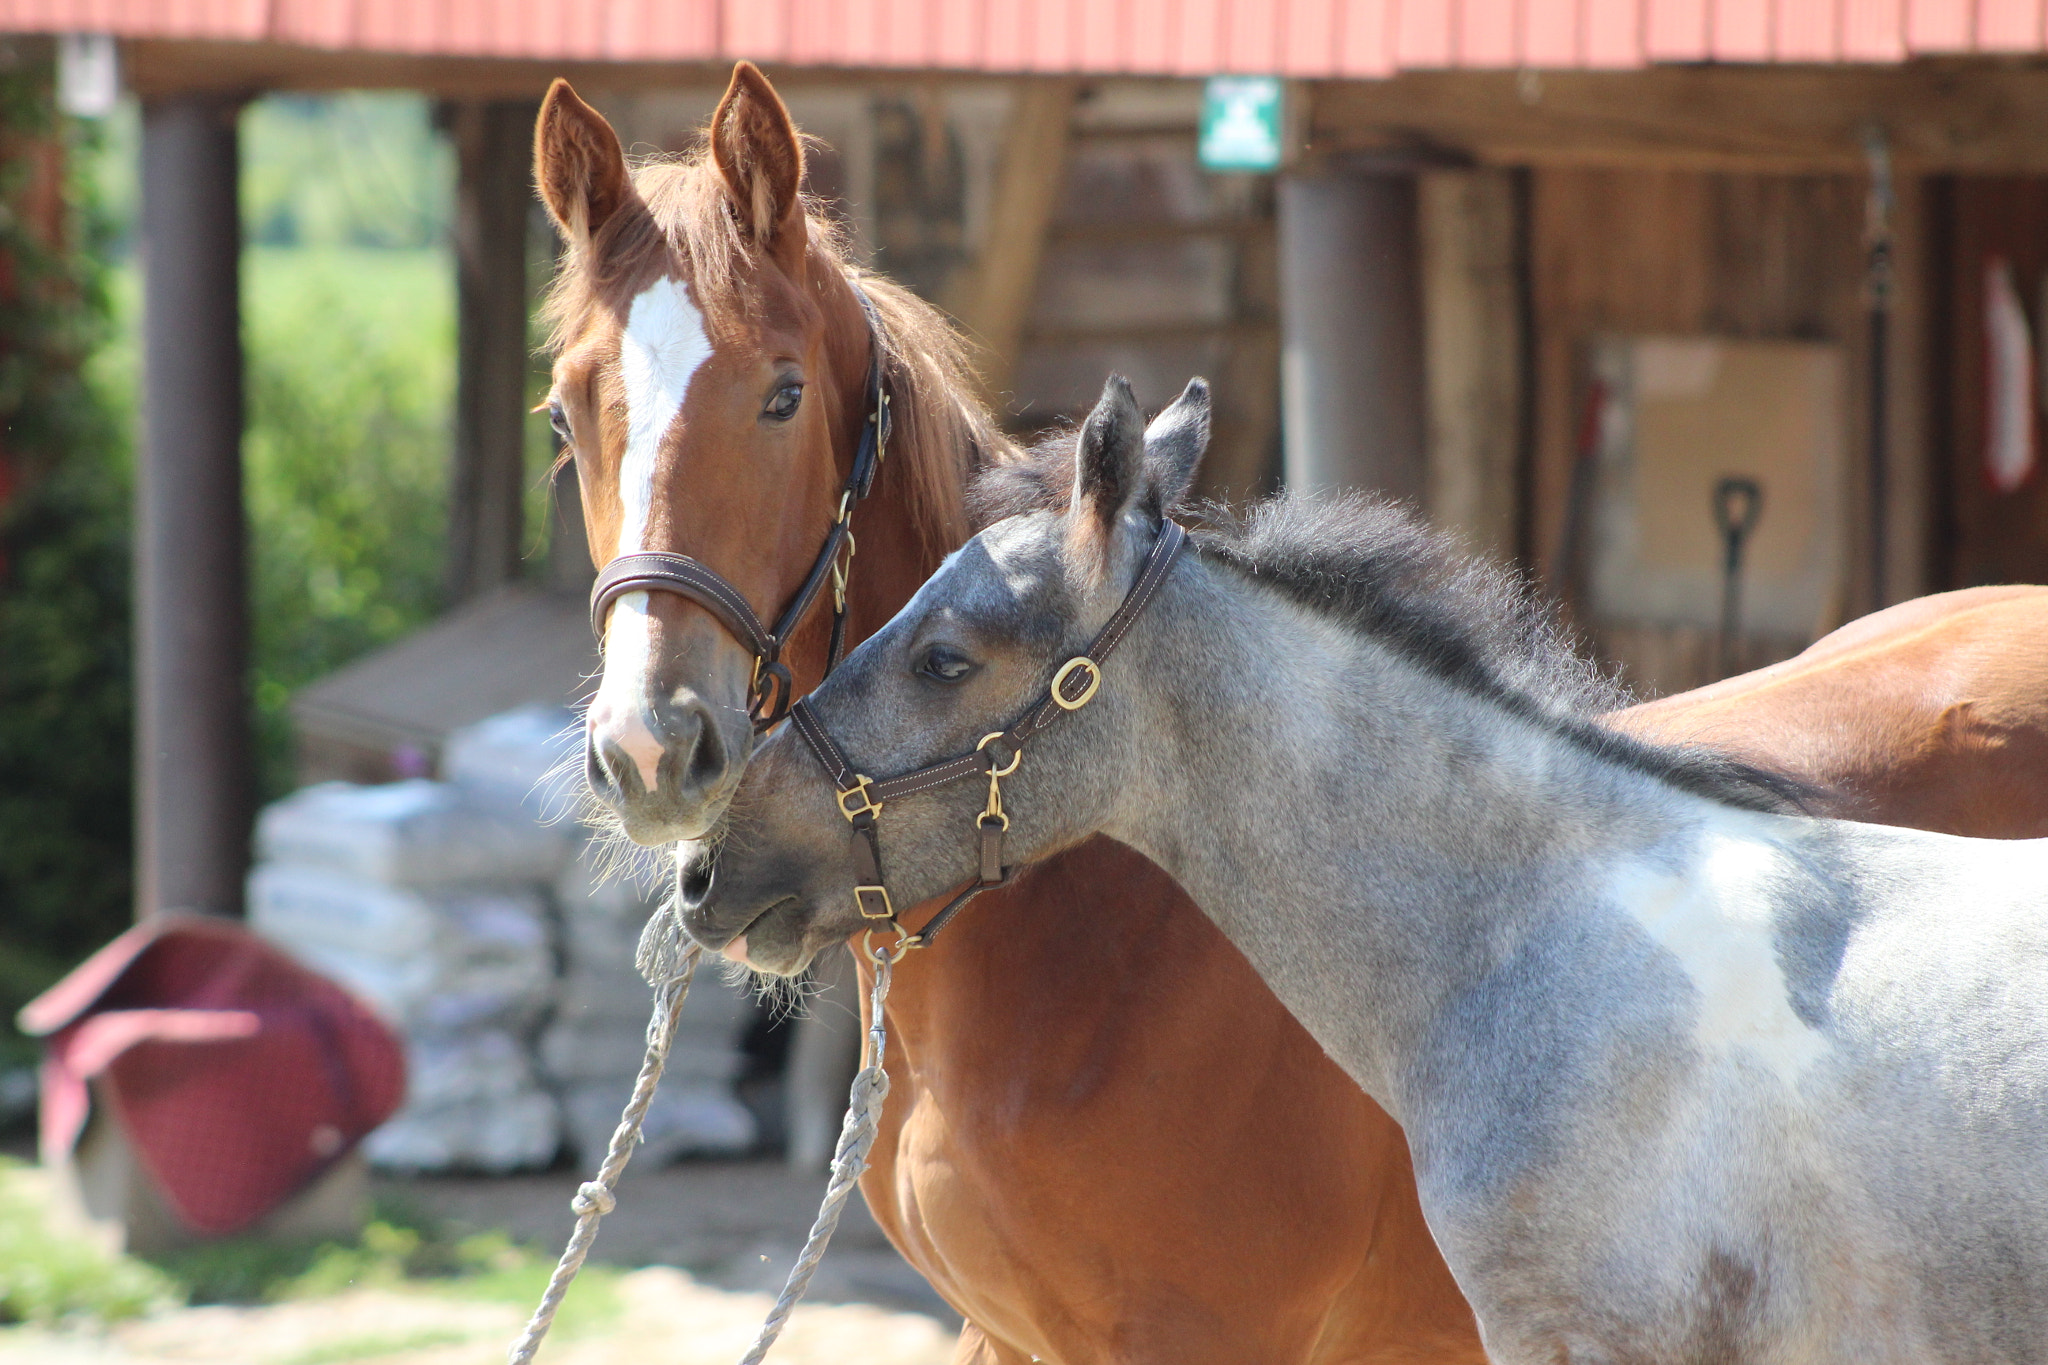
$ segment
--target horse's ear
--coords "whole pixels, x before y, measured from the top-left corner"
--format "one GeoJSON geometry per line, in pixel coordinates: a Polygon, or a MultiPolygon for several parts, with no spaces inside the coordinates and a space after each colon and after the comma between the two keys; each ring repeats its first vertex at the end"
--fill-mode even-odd
{"type": "Polygon", "coordinates": [[[1156,417],[1144,433],[1146,495],[1152,507],[1162,516],[1187,498],[1210,438],[1211,406],[1209,387],[1203,378],[1191,378],[1181,395],[1156,417]]]}
{"type": "Polygon", "coordinates": [[[1075,541],[1106,545],[1124,509],[1131,504],[1140,491],[1145,470],[1145,440],[1143,415],[1127,380],[1120,375],[1109,375],[1100,399],[1083,424],[1077,438],[1075,480],[1069,515],[1075,541]]]}
{"type": "Polygon", "coordinates": [[[572,243],[586,240],[625,203],[632,190],[619,137],[602,115],[578,97],[566,80],[555,79],[546,94],[537,121],[535,139],[535,176],[540,195],[563,236],[572,243]]]}
{"type": "Polygon", "coordinates": [[[763,73],[749,61],[739,61],[735,66],[729,86],[712,119],[710,143],[713,160],[726,186],[743,229],[751,240],[762,246],[785,249],[802,242],[803,226],[800,191],[805,168],[801,143],[786,107],[763,73]]]}

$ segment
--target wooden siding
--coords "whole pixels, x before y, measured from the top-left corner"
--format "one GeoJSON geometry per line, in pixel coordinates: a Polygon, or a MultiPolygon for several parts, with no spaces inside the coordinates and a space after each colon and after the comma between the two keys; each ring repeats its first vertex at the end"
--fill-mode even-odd
{"type": "MultiPolygon", "coordinates": [[[[1587,414],[1587,347],[1600,334],[1691,334],[1747,339],[1825,340],[1843,344],[1851,360],[1846,434],[1851,460],[1848,583],[1866,582],[1863,475],[1868,375],[1863,274],[1864,182],[1852,176],[1787,176],[1601,169],[1543,169],[1532,174],[1530,292],[1534,314],[1535,429],[1531,534],[1535,559],[1552,584],[1570,595],[1572,570],[1562,557],[1580,435],[1587,414]]],[[[1667,692],[1708,680],[1711,641],[1704,631],[1590,621],[1603,650],[1621,662],[1637,685],[1667,692]]],[[[1910,302],[1894,328],[1893,448],[1894,525],[1919,526],[1918,493],[1925,481],[1914,304],[1910,302]]],[[[1900,598],[1925,589],[1914,538],[1894,535],[1893,594],[1900,598]]],[[[1754,666],[1802,647],[1806,638],[1752,639],[1745,664],[1754,666]]],[[[1814,632],[1871,608],[1853,593],[1814,632]]],[[[1909,222],[1901,279],[1913,276],[1915,232],[1909,222]]]]}

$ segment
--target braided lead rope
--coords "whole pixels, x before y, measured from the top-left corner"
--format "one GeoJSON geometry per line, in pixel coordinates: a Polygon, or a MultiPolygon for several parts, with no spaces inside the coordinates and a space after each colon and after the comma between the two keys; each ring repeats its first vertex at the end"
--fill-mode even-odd
{"type": "Polygon", "coordinates": [[[678,1029],[680,1014],[702,952],[693,945],[682,954],[674,972],[656,987],[654,1007],[647,1031],[647,1050],[631,1096],[610,1141],[607,1154],[594,1180],[581,1184],[571,1204],[578,1221],[533,1316],[509,1352],[507,1365],[531,1365],[571,1283],[579,1272],[595,1240],[601,1218],[616,1208],[615,1186],[640,1139],[641,1130],[678,1029]]]}
{"type": "MultiPolygon", "coordinates": [[[[595,1180],[581,1185],[571,1205],[578,1221],[536,1311],[508,1354],[508,1365],[531,1365],[569,1287],[580,1270],[595,1239],[600,1219],[616,1207],[615,1185],[631,1155],[676,1034],[681,1009],[702,952],[694,944],[682,953],[674,974],[660,985],[648,1031],[648,1048],[635,1087],[595,1180]]],[[[886,1039],[885,1005],[895,958],[885,951],[869,955],[876,968],[871,996],[868,1060],[854,1080],[825,1195],[807,1240],[757,1338],[740,1365],[760,1365],[804,1295],[838,1225],[846,1202],[865,1168],[889,1088],[885,1067],[886,1039]]],[[[643,967],[650,962],[649,949],[643,946],[643,967]]]]}
{"type": "Polygon", "coordinates": [[[797,1304],[802,1299],[836,1229],[847,1200],[866,1167],[866,1159],[876,1138],[878,1123],[890,1085],[885,1068],[886,1032],[884,1005],[889,992],[894,958],[886,951],[868,954],[875,970],[870,999],[871,1018],[867,1061],[854,1079],[825,1195],[803,1250],[791,1268],[785,1286],[766,1319],[753,1347],[742,1360],[740,1365],[761,1365],[797,1304]]]}

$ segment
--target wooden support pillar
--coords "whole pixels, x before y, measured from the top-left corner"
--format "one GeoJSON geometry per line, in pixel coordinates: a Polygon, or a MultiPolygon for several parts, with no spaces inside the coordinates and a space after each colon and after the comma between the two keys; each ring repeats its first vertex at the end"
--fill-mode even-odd
{"type": "Polygon", "coordinates": [[[1492,168],[1426,171],[1419,177],[1419,220],[1427,405],[1428,464],[1424,507],[1432,523],[1461,533],[1473,546],[1506,560],[1517,556],[1524,430],[1522,232],[1513,172],[1492,168]]]}
{"type": "Polygon", "coordinates": [[[1281,356],[1285,479],[1291,487],[1308,490],[1358,487],[1419,501],[1426,492],[1426,437],[1416,180],[1413,169],[1365,166],[1283,178],[1278,201],[1281,314],[1281,356]]]}
{"type": "Polygon", "coordinates": [[[240,914],[255,783],[246,689],[247,650],[245,540],[240,454],[243,395],[239,308],[238,99],[198,95],[148,100],[142,110],[143,415],[135,516],[137,915],[180,909],[240,914]]]}
{"type": "Polygon", "coordinates": [[[528,383],[528,303],[526,259],[533,130],[538,104],[516,100],[467,102],[448,107],[444,116],[459,159],[454,233],[458,286],[458,375],[455,449],[450,489],[450,528],[447,585],[451,603],[474,597],[519,576],[525,484],[524,446],[528,383]]]}
{"type": "Polygon", "coordinates": [[[985,397],[1000,412],[1020,355],[1047,232],[1062,186],[1077,84],[1067,78],[1033,80],[1022,83],[1005,137],[985,235],[975,264],[944,304],[983,349],[981,369],[985,397]]]}

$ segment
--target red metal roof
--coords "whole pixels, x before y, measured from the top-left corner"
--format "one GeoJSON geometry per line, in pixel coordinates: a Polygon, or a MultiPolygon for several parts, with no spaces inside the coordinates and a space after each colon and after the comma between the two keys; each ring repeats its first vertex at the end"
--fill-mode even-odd
{"type": "Polygon", "coordinates": [[[1921,55],[2038,53],[2048,49],[2048,0],[0,0],[0,30],[109,32],[135,38],[242,40],[411,54],[576,60],[723,61],[745,56],[765,63],[1013,72],[1192,75],[1239,71],[1309,77],[1380,77],[1411,68],[1631,68],[1670,62],[1890,62],[1921,55]]]}

